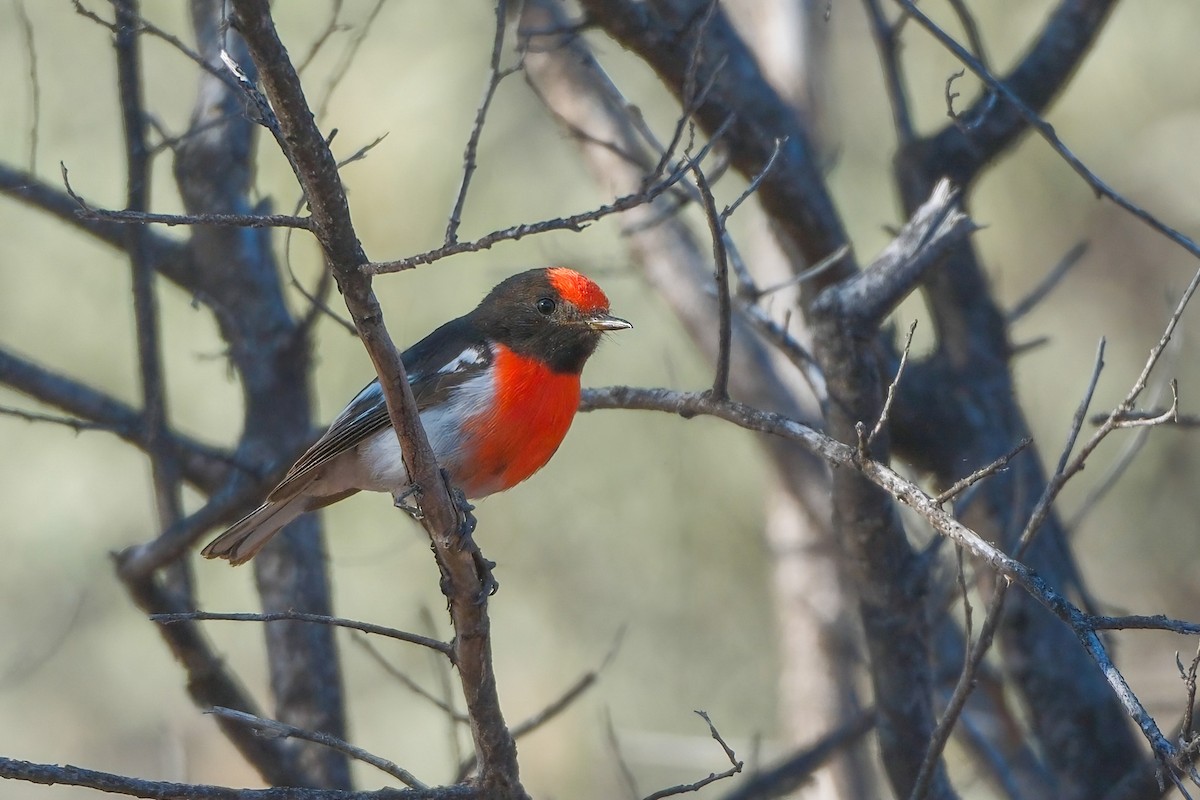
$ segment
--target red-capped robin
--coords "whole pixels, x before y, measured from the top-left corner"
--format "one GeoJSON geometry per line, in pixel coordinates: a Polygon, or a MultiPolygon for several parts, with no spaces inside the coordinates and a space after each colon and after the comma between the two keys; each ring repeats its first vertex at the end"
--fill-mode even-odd
{"type": "MultiPolygon", "coordinates": [[[[518,273],[497,285],[472,312],[444,324],[402,354],[422,423],[438,462],[468,498],[479,498],[508,489],[530,477],[548,462],[565,437],[579,405],[581,371],[605,332],[632,328],[630,323],[609,314],[609,300],[596,283],[570,268],[555,267],[518,273]]],[[[207,545],[201,553],[208,558],[225,558],[236,566],[252,558],[278,530],[302,514],[339,501],[362,490],[390,492],[400,499],[409,487],[407,475],[378,380],[367,385],[334,420],[317,442],[295,463],[262,504],[207,545]]]]}

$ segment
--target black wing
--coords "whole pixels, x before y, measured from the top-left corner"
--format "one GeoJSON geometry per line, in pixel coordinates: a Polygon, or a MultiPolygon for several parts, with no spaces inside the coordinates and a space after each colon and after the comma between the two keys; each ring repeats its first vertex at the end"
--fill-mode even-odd
{"type": "MultiPolygon", "coordinates": [[[[402,354],[419,412],[444,401],[453,389],[486,369],[493,357],[487,344],[469,335],[470,325],[463,317],[444,325],[402,354]]],[[[296,462],[267,499],[273,502],[285,500],[300,492],[313,472],[343,453],[352,449],[379,431],[390,426],[390,418],[378,379],[365,386],[333,421],[326,432],[296,462]]]]}

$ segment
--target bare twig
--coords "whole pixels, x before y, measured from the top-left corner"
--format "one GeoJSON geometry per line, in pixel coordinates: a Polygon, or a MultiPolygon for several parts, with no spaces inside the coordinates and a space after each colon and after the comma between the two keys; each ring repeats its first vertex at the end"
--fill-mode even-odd
{"type": "Polygon", "coordinates": [[[204,225],[261,228],[275,228],[284,227],[311,230],[311,218],[286,215],[202,214],[172,214],[156,213],[134,210],[110,210],[94,208],[75,192],[70,183],[67,167],[60,162],[60,167],[65,189],[69,195],[79,206],[78,215],[84,219],[99,220],[136,225],[152,224],[177,225],[204,225]]]}
{"type": "Polygon", "coordinates": [[[835,465],[857,469],[870,481],[916,512],[944,536],[965,547],[1008,579],[1018,584],[1074,632],[1085,650],[1098,666],[1121,704],[1140,729],[1162,764],[1176,764],[1178,750],[1164,735],[1111,660],[1088,615],[1073,604],[1026,565],[1006,554],[940,508],[932,497],[885,465],[860,458],[856,448],[839,442],[793,420],[731,401],[718,402],[706,396],[661,389],[633,389],[628,386],[586,391],[581,409],[588,410],[603,408],[631,408],[666,411],[688,417],[702,414],[715,416],[745,428],[784,437],[801,445],[835,465]]]}
{"type": "Polygon", "coordinates": [[[1015,304],[1008,312],[1007,319],[1010,325],[1023,317],[1031,311],[1051,293],[1060,284],[1062,280],[1081,260],[1088,250],[1088,242],[1082,241],[1072,247],[1059,261],[1055,266],[1031,292],[1015,304]]]}
{"type": "Polygon", "coordinates": [[[407,786],[416,789],[427,789],[427,785],[420,781],[408,771],[393,762],[370,753],[335,736],[321,732],[305,730],[296,726],[265,718],[232,709],[216,706],[209,710],[214,715],[251,728],[261,735],[268,737],[297,738],[316,743],[338,751],[350,757],[371,765],[395,778],[407,786]]]}
{"type": "Polygon", "coordinates": [[[719,136],[715,134],[694,158],[685,159],[667,176],[644,189],[618,198],[603,206],[573,215],[531,223],[524,223],[493,232],[470,242],[459,242],[398,260],[365,264],[362,270],[365,275],[385,274],[410,269],[455,255],[489,249],[499,242],[521,239],[526,236],[557,230],[580,231],[590,223],[607,216],[649,203],[683,179],[693,165],[701,163],[719,136]]]}
{"type": "MultiPolygon", "coordinates": [[[[250,713],[257,713],[256,705],[194,621],[186,620],[178,624],[158,627],[158,631],[176,659],[187,666],[189,677],[185,687],[196,705],[206,708],[216,705],[240,709],[250,713]]],[[[247,729],[220,719],[219,725],[234,746],[270,785],[293,786],[306,781],[306,775],[297,762],[295,752],[278,742],[257,736],[247,729]]],[[[137,607],[149,615],[171,615],[187,613],[191,603],[185,606],[177,594],[166,590],[154,575],[125,579],[125,586],[137,607]]],[[[202,795],[181,794],[180,797],[198,797],[202,795]]],[[[143,795],[156,798],[160,795],[143,795]]]]}
{"type": "Polygon", "coordinates": [[[685,131],[692,130],[693,114],[704,102],[723,66],[719,64],[711,70],[710,77],[705,86],[697,89],[697,78],[704,41],[704,33],[716,13],[718,3],[713,0],[707,0],[703,10],[688,27],[692,29],[683,35],[692,34],[694,40],[688,50],[687,60],[681,84],[681,97],[683,110],[678,118],[670,141],[661,151],[660,159],[651,174],[655,177],[662,175],[679,144],[685,131]]]}
{"type": "Polygon", "coordinates": [[[741,312],[747,323],[769,342],[792,364],[797,368],[819,402],[824,403],[828,398],[825,378],[814,356],[789,331],[791,311],[786,312],[782,323],[772,319],[762,307],[745,298],[738,298],[741,312]]]}
{"type": "Polygon", "coordinates": [[[934,498],[936,504],[941,505],[953,499],[970,487],[987,477],[1006,468],[1010,461],[1032,443],[1032,438],[1025,438],[1011,450],[988,464],[956,482],[934,498]]]}
{"type": "Polygon", "coordinates": [[[104,431],[112,433],[117,433],[125,429],[113,423],[95,422],[67,416],[40,413],[7,406],[0,406],[0,415],[14,417],[28,422],[47,423],[69,428],[78,433],[86,431],[104,431]]]}
{"type": "Polygon", "coordinates": [[[270,484],[250,474],[238,471],[230,474],[227,482],[214,492],[206,503],[194,512],[171,521],[156,537],[148,541],[129,546],[114,556],[120,578],[126,582],[148,579],[157,571],[177,561],[188,552],[199,539],[217,526],[231,523],[258,504],[270,484]]]}
{"type": "Polygon", "coordinates": [[[860,442],[860,451],[865,455],[888,423],[897,388],[902,377],[909,355],[913,337],[918,322],[915,318],[909,326],[896,373],[888,386],[881,412],[876,422],[864,441],[860,442]]]}
{"type": "MultiPolygon", "coordinates": [[[[142,226],[131,226],[126,229],[126,251],[129,257],[141,395],[145,448],[151,466],[158,531],[167,531],[183,517],[181,469],[170,442],[170,427],[164,379],[158,304],[155,289],[156,276],[142,226]]],[[[135,25],[139,15],[137,0],[114,0],[117,29],[114,39],[117,63],[117,77],[124,136],[126,169],[126,214],[143,214],[149,206],[151,178],[149,149],[146,139],[146,114],[144,110],[140,43],[135,25]]],[[[164,564],[164,582],[186,604],[193,604],[190,564],[184,559],[164,564]]],[[[68,179],[63,165],[63,179],[68,179]]]]}
{"type": "Polygon", "coordinates": [[[962,572],[963,546],[957,548],[959,563],[959,577],[965,612],[967,653],[956,685],[943,713],[930,737],[930,741],[912,790],[909,800],[922,800],[927,794],[943,751],[964,709],[967,701],[976,684],[977,673],[991,645],[1000,621],[1006,591],[1010,582],[1002,577],[993,594],[977,641],[971,643],[971,607],[968,600],[966,584],[962,572]]]}
{"type": "Polygon", "coordinates": [[[488,81],[473,124],[464,153],[462,179],[449,219],[443,243],[450,246],[458,241],[457,234],[470,183],[477,166],[476,160],[478,147],[487,115],[496,92],[503,79],[521,69],[521,63],[502,71],[500,64],[507,27],[508,0],[495,0],[495,30],[490,61],[488,81]]]}
{"type": "Polygon", "coordinates": [[[715,269],[715,278],[718,306],[718,350],[714,378],[711,390],[715,398],[722,399],[728,397],[728,390],[732,329],[732,313],[728,272],[728,254],[725,242],[724,216],[717,211],[715,199],[708,181],[699,165],[693,165],[693,173],[702,198],[702,204],[710,229],[715,269]]]}
{"type": "Polygon", "coordinates": [[[966,5],[965,0],[948,0],[967,36],[968,43],[980,63],[986,66],[988,62],[983,40],[976,20],[966,5]]]}
{"type": "Polygon", "coordinates": [[[316,114],[316,119],[324,119],[333,96],[352,66],[363,43],[372,30],[374,23],[385,5],[384,0],[376,0],[375,4],[358,30],[347,45],[338,64],[331,73],[329,78],[324,88],[324,94],[319,103],[316,114]]]}
{"type": "Polygon", "coordinates": [[[712,723],[707,713],[701,710],[695,711],[708,725],[712,738],[719,743],[732,766],[728,769],[720,773],[711,773],[706,777],[692,783],[673,786],[659,790],[645,797],[644,800],[658,800],[668,797],[695,792],[715,782],[729,778],[741,772],[744,766],[743,762],[738,760],[734,752],[724,740],[712,723]]]}
{"type": "Polygon", "coordinates": [[[951,36],[922,12],[912,0],[895,0],[909,15],[996,93],[1004,99],[1099,196],[1107,198],[1132,215],[1195,257],[1200,258],[1200,246],[1192,239],[1126,198],[1089,169],[1058,137],[1053,127],[1024,102],[1007,84],[992,73],[951,36]]]}
{"type": "Polygon", "coordinates": [[[957,124],[960,124],[960,115],[954,110],[954,100],[961,96],[952,90],[954,82],[960,78],[966,73],[962,69],[949,75],[945,81],[944,95],[947,111],[947,116],[957,124]]]}
{"type": "Polygon", "coordinates": [[[419,645],[443,654],[453,662],[454,654],[452,645],[433,638],[370,623],[336,617],[291,611],[264,614],[236,612],[232,613],[195,611],[186,613],[152,614],[150,619],[163,625],[168,625],[188,621],[224,621],[271,622],[284,620],[349,628],[364,633],[378,635],[419,645]]]}
{"type": "Polygon", "coordinates": [[[888,20],[878,0],[864,0],[871,23],[871,32],[882,63],[885,83],[892,115],[893,127],[896,132],[901,149],[910,145],[916,138],[905,87],[903,67],[900,57],[899,33],[904,21],[904,16],[894,24],[888,20]]]}
{"type": "Polygon", "coordinates": [[[852,247],[846,243],[821,260],[788,279],[766,287],[757,289],[753,296],[756,300],[787,288],[798,285],[818,277],[838,264],[851,253],[852,247]]]}
{"type": "Polygon", "coordinates": [[[302,795],[307,800],[450,800],[486,800],[479,788],[467,786],[440,787],[428,790],[397,789],[391,788],[368,793],[331,789],[298,789],[292,786],[280,786],[262,789],[233,788],[211,785],[150,781],[77,767],[34,763],[0,757],[0,778],[46,785],[61,785],[85,787],[109,793],[155,800],[294,800],[302,795]]]}
{"type": "MultiPolygon", "coordinates": [[[[97,426],[140,448],[146,447],[145,428],[140,411],[85,384],[55,373],[0,348],[0,382],[42,402],[60,409],[97,426]]],[[[216,491],[228,478],[229,470],[236,469],[251,472],[248,466],[237,461],[231,454],[173,432],[170,440],[178,455],[185,479],[206,492],[216,491]]]]}
{"type": "Polygon", "coordinates": [[[1098,346],[1092,374],[1088,386],[1072,420],[1067,439],[1062,451],[1055,471],[1047,482],[1042,495],[1026,523],[1020,537],[1016,552],[1018,556],[1029,546],[1048,516],[1056,499],[1069,480],[1082,469],[1087,457],[1101,441],[1095,435],[1085,445],[1075,460],[1071,461],[1071,454],[1080,431],[1104,365],[1105,340],[1101,338],[1098,346]]]}
{"type": "Polygon", "coordinates": [[[41,96],[36,45],[33,26],[23,0],[14,1],[29,63],[30,109],[30,134],[28,164],[27,168],[30,173],[35,173],[40,135],[41,96]]]}
{"type": "Polygon", "coordinates": [[[756,192],[768,175],[775,164],[787,139],[776,140],[771,156],[763,167],[750,181],[747,186],[737,198],[721,212],[720,217],[722,227],[743,202],[756,192]]]}
{"type": "Polygon", "coordinates": [[[1193,716],[1197,690],[1197,672],[1200,667],[1200,645],[1198,645],[1195,655],[1190,663],[1189,667],[1185,670],[1176,652],[1176,662],[1179,669],[1181,679],[1184,681],[1186,694],[1185,710],[1180,726],[1180,739],[1184,744],[1192,742],[1193,716]]]}
{"type": "Polygon", "coordinates": [[[610,711],[606,707],[603,714],[607,741],[617,761],[618,767],[627,796],[634,799],[640,797],[640,792],[635,778],[623,754],[610,711]]]}
{"type": "Polygon", "coordinates": [[[346,25],[339,23],[340,14],[344,5],[344,0],[335,0],[331,5],[329,20],[326,25],[314,40],[307,54],[301,59],[296,68],[298,74],[303,74],[324,46],[334,34],[349,29],[346,25]]]}
{"type": "Polygon", "coordinates": [[[861,710],[845,722],[817,739],[813,743],[786,757],[778,763],[756,774],[752,772],[746,781],[731,792],[723,796],[722,800],[768,800],[786,795],[802,785],[817,770],[843,749],[852,745],[873,729],[876,723],[875,710],[861,710]]]}
{"type": "MultiPolygon", "coordinates": [[[[144,33],[161,40],[192,61],[200,68],[235,89],[245,89],[239,83],[237,77],[230,72],[216,67],[201,55],[176,36],[160,28],[139,14],[134,17],[136,33],[144,33]]],[[[80,0],[72,0],[77,13],[116,33],[116,26],[83,7],[80,0]]],[[[109,0],[110,4],[116,5],[119,0],[109,0]]]]}
{"type": "Polygon", "coordinates": [[[366,652],[379,666],[413,693],[432,704],[444,713],[455,723],[469,723],[469,718],[456,710],[450,704],[435,696],[406,674],[391,664],[375,645],[368,639],[359,633],[351,633],[352,640],[366,652]]]}
{"type": "Polygon", "coordinates": [[[1088,627],[1098,630],[1162,630],[1184,635],[1200,635],[1200,622],[1191,622],[1160,615],[1132,615],[1110,616],[1090,615],[1086,618],[1088,627]]]}

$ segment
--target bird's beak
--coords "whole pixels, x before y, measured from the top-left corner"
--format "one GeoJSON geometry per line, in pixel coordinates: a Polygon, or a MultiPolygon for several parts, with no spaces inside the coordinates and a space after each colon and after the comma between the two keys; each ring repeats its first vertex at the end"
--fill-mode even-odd
{"type": "Polygon", "coordinates": [[[584,322],[588,328],[597,331],[614,331],[626,329],[630,329],[634,326],[629,322],[623,319],[607,314],[598,314],[586,318],[584,322]]]}

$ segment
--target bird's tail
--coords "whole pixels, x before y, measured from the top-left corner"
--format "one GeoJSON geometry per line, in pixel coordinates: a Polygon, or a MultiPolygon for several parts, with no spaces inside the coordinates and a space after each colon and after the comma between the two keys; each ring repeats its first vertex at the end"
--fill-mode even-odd
{"type": "Polygon", "coordinates": [[[236,522],[227,530],[207,545],[202,551],[203,557],[227,559],[232,565],[239,565],[249,560],[283,527],[310,509],[310,497],[300,494],[278,502],[268,501],[236,522]]]}

